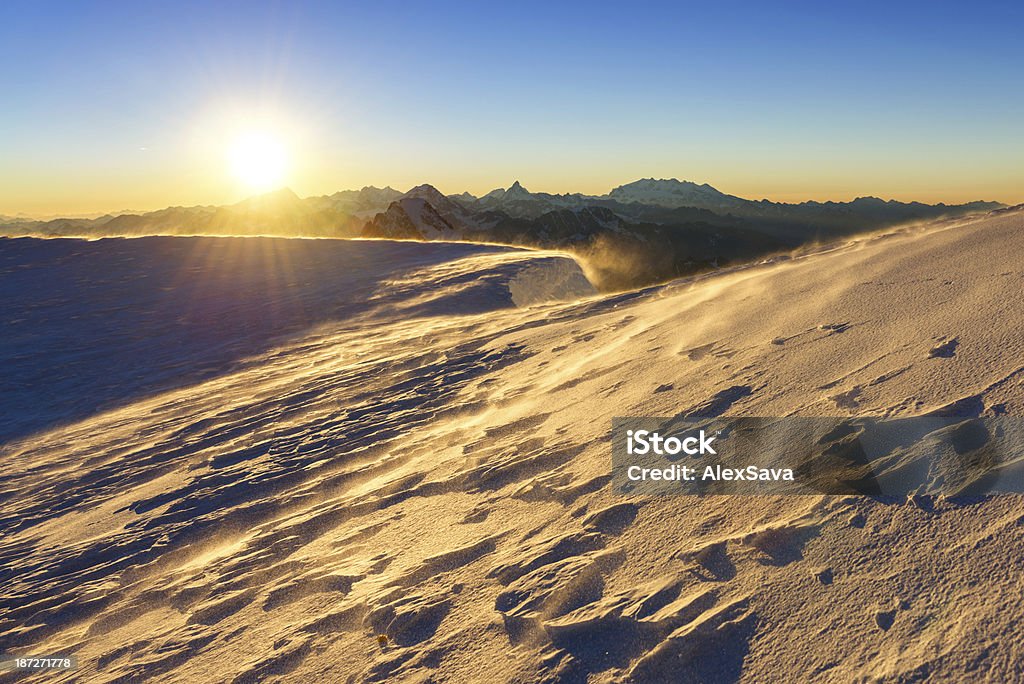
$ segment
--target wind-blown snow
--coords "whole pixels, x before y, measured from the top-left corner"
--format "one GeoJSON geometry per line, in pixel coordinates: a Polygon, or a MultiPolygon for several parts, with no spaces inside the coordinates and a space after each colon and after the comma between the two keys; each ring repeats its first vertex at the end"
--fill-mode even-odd
{"type": "MultiPolygon", "coordinates": [[[[77,654],[82,680],[258,681],[276,674],[295,681],[605,681],[941,679],[1017,679],[1018,562],[1024,555],[1024,501],[1014,495],[971,501],[893,501],[854,497],[624,499],[609,493],[609,429],[612,416],[727,413],[756,415],[919,414],[950,407],[966,413],[1024,413],[1024,301],[1021,297],[1024,214],[1018,212],[870,238],[804,256],[627,293],[587,297],[574,265],[555,255],[464,245],[324,242],[263,263],[277,265],[280,287],[188,290],[198,303],[221,296],[247,310],[343,311],[278,328],[255,321],[225,330],[214,342],[242,354],[233,365],[213,356],[214,373],[192,367],[209,352],[181,345],[172,325],[148,324],[118,343],[130,356],[151,349],[159,376],[171,378],[175,353],[183,370],[174,388],[126,374],[125,400],[89,416],[89,383],[62,385],[70,410],[53,412],[43,390],[32,414],[67,419],[65,425],[40,424],[3,447],[1,651],[77,654]],[[365,245],[388,246],[353,254],[350,267],[372,276],[373,288],[335,283],[319,250],[365,245]]],[[[119,305],[107,297],[93,320],[56,326],[16,347],[16,361],[62,371],[46,355],[67,355],[82,331],[109,320],[119,305]]],[[[228,259],[206,259],[209,242],[178,281],[113,275],[109,288],[142,300],[173,282],[227,282],[228,259]]],[[[18,290],[32,330],[41,330],[34,313],[61,304],[18,290]]],[[[35,283],[67,272],[39,265],[35,283]]],[[[21,273],[22,254],[5,262],[6,275],[21,273]]]]}

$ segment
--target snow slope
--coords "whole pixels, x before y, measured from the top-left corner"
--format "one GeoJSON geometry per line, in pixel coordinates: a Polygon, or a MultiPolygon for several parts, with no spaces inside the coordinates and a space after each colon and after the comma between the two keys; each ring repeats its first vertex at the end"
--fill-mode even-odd
{"type": "MultiPolygon", "coordinates": [[[[320,310],[356,306],[282,338],[263,330],[242,361],[164,391],[137,389],[127,401],[11,441],[2,450],[0,650],[22,654],[75,653],[81,664],[77,674],[39,676],[33,681],[265,681],[646,681],[947,680],[1020,678],[1019,562],[1024,556],[1024,499],[1007,495],[969,501],[876,500],[860,496],[616,498],[609,491],[609,430],[612,416],[693,413],[768,415],[916,415],[950,406],[966,414],[1024,414],[1023,213],[1019,211],[866,238],[810,254],[628,293],[577,298],[584,290],[560,256],[460,245],[409,244],[434,256],[410,266],[411,253],[360,255],[367,270],[388,274],[355,306],[344,288],[270,287],[259,299],[320,310]],[[538,300],[561,293],[566,300],[514,307],[520,285],[538,300]],[[570,283],[564,288],[529,285],[531,269],[545,281],[570,283]]],[[[138,344],[163,356],[171,332],[152,328],[138,344]]],[[[68,388],[88,404],[88,385],[68,388]]],[[[226,265],[200,261],[212,273],[226,265]]]]}

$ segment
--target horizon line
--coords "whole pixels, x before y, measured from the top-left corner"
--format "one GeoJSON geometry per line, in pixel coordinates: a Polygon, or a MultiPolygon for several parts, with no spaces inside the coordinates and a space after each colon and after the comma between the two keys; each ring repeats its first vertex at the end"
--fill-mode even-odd
{"type": "Polygon", "coordinates": [[[478,195],[468,191],[454,192],[442,190],[435,184],[428,182],[417,183],[406,190],[398,190],[390,182],[380,186],[369,183],[357,188],[345,188],[323,193],[300,194],[287,184],[272,190],[242,196],[238,198],[218,203],[171,203],[150,208],[137,207],[113,210],[76,211],[43,213],[21,211],[9,213],[0,208],[0,218],[26,221],[81,220],[95,219],[105,216],[140,215],[173,208],[227,207],[257,198],[289,191],[301,200],[329,196],[345,192],[358,192],[368,189],[384,190],[389,189],[404,195],[418,187],[430,186],[449,198],[467,194],[477,199],[497,190],[508,190],[517,184],[531,194],[547,194],[559,196],[579,195],[585,198],[605,198],[617,188],[646,180],[688,183],[700,187],[709,187],[724,195],[752,202],[770,202],[776,204],[796,205],[812,203],[848,203],[863,199],[877,199],[882,201],[907,204],[916,203],[934,206],[956,206],[974,203],[996,203],[1006,206],[1017,206],[1019,202],[999,200],[981,197],[961,202],[946,200],[928,201],[917,199],[899,199],[871,194],[847,195],[850,199],[822,198],[810,198],[799,200],[773,199],[767,196],[757,198],[747,197],[722,190],[711,183],[676,178],[658,178],[652,176],[638,178],[612,187],[602,194],[595,194],[577,191],[553,192],[549,190],[531,190],[517,178],[507,186],[499,186],[478,195]]]}

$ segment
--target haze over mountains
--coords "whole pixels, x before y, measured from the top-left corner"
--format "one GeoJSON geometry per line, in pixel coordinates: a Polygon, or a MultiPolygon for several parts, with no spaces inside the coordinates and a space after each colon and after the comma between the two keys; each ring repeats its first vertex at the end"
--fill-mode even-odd
{"type": "Polygon", "coordinates": [[[130,236],[164,234],[203,235],[255,235],[325,237],[373,237],[399,239],[489,242],[530,247],[568,249],[586,258],[595,281],[604,288],[640,285],[713,268],[831,238],[902,223],[982,212],[1003,206],[998,202],[979,201],[957,205],[908,203],[863,196],[850,202],[807,202],[792,204],[746,199],[721,192],[708,184],[649,178],[619,186],[604,195],[532,193],[517,182],[479,197],[466,193],[446,196],[428,183],[403,192],[372,186],[302,199],[288,188],[224,206],[173,207],[146,213],[46,220],[4,219],[0,224],[0,233],[10,236],[130,236]]]}

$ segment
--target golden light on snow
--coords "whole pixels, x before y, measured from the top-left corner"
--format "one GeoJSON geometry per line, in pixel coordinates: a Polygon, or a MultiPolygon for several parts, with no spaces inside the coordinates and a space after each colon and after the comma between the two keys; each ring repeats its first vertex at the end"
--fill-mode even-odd
{"type": "Polygon", "coordinates": [[[282,139],[269,130],[254,129],[241,132],[232,140],[228,149],[228,158],[230,169],[235,179],[249,191],[256,192],[263,192],[281,187],[284,183],[288,168],[288,154],[282,139]]]}

